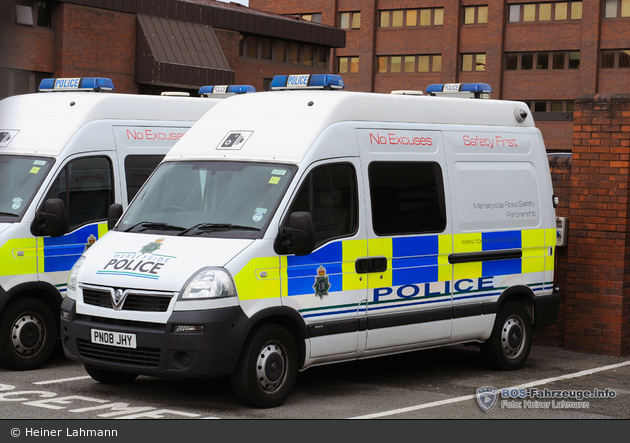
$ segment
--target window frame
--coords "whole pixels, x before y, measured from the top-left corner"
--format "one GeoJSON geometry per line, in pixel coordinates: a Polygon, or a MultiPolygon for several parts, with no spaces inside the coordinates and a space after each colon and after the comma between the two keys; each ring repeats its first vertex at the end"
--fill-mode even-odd
{"type": "MultiPolygon", "coordinates": [[[[386,237],[402,235],[417,235],[441,233],[445,231],[448,225],[448,217],[446,209],[446,202],[444,180],[444,173],[440,164],[436,161],[388,161],[376,160],[370,162],[367,168],[369,200],[370,198],[371,219],[370,221],[374,234],[380,237],[386,237]],[[376,197],[376,193],[379,189],[378,185],[373,186],[374,181],[378,182],[374,175],[376,173],[375,168],[381,166],[386,166],[396,165],[401,165],[409,169],[413,165],[421,165],[424,167],[432,167],[433,171],[432,181],[428,182],[431,185],[427,188],[435,188],[435,198],[431,201],[431,205],[438,204],[438,211],[439,225],[431,226],[431,229],[409,229],[410,225],[402,226],[406,229],[392,229],[388,222],[387,227],[380,221],[375,220],[376,215],[389,214],[394,212],[388,211],[383,211],[383,200],[393,201],[394,194],[390,192],[380,197],[376,197]]],[[[405,189],[411,189],[415,190],[422,189],[417,181],[406,186],[405,189]]],[[[420,211],[419,199],[412,202],[418,206],[413,210],[420,211]]],[[[417,178],[427,176],[420,174],[412,175],[417,178]]],[[[398,174],[395,176],[401,178],[403,174],[398,174]]],[[[419,220],[416,216],[415,220],[419,220]]]]}
{"type": "MultiPolygon", "coordinates": [[[[360,206],[357,169],[353,163],[345,161],[339,161],[315,165],[307,171],[291,197],[286,214],[281,225],[283,227],[289,226],[291,214],[296,211],[295,206],[300,198],[305,186],[309,187],[308,203],[309,209],[307,212],[313,217],[315,210],[315,202],[313,178],[314,172],[324,168],[343,166],[348,166],[351,170],[352,177],[348,177],[353,183],[349,183],[354,187],[349,190],[349,198],[354,200],[354,208],[349,208],[351,222],[349,230],[339,235],[317,239],[317,227],[314,219],[315,237],[315,249],[331,241],[356,235],[359,229],[360,206]]],[[[296,208],[303,211],[305,208],[296,208]]]]}

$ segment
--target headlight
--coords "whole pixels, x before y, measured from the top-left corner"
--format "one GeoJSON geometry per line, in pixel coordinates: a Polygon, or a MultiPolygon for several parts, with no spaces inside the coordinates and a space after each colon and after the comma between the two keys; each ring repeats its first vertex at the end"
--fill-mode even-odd
{"type": "Polygon", "coordinates": [[[222,268],[204,268],[198,272],[186,283],[180,296],[180,300],[194,300],[212,298],[219,298],[232,297],[236,296],[236,290],[231,276],[228,271],[222,268]]]}
{"type": "Polygon", "coordinates": [[[71,270],[68,278],[68,282],[67,286],[68,290],[71,290],[76,292],[77,276],[79,270],[82,264],[85,260],[85,256],[81,256],[74,265],[71,270]]]}

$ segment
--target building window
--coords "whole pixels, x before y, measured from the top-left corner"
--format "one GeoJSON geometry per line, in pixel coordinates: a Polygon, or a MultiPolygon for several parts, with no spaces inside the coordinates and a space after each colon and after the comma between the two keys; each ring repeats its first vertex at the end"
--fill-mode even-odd
{"type": "Polygon", "coordinates": [[[344,29],[360,29],[361,13],[362,12],[356,11],[352,12],[341,12],[339,15],[339,28],[344,29]]]}
{"type": "Polygon", "coordinates": [[[276,48],[275,59],[276,61],[281,62],[286,62],[287,60],[287,43],[284,41],[276,41],[275,50],[276,48]]]}
{"type": "Polygon", "coordinates": [[[528,107],[534,112],[574,112],[574,101],[530,101],[524,100],[528,107]]]}
{"type": "Polygon", "coordinates": [[[485,71],[486,63],[486,53],[481,53],[477,54],[461,54],[461,71],[485,71]]]}
{"type": "Polygon", "coordinates": [[[16,70],[4,68],[0,68],[0,99],[15,95],[31,93],[37,92],[42,79],[52,77],[52,73],[33,72],[29,71],[16,70]]]}
{"type": "Polygon", "coordinates": [[[630,68],[630,50],[626,49],[624,50],[606,50],[602,51],[601,64],[601,68],[630,68]]]}
{"type": "Polygon", "coordinates": [[[321,19],[322,17],[321,13],[310,13],[306,14],[288,14],[289,16],[298,18],[307,21],[317,23],[321,23],[321,19]]]}
{"type": "Polygon", "coordinates": [[[338,74],[356,73],[360,72],[359,71],[359,57],[338,57],[338,74]]]}
{"type": "Polygon", "coordinates": [[[263,38],[262,41],[261,55],[261,59],[268,60],[272,60],[272,53],[273,43],[272,39],[267,38],[263,38]]]}
{"type": "Polygon", "coordinates": [[[472,24],[486,24],[488,16],[488,6],[465,6],[463,13],[463,22],[465,25],[472,24]]]}
{"type": "Polygon", "coordinates": [[[381,56],[377,57],[377,69],[378,73],[418,73],[441,72],[442,60],[442,55],[393,55],[391,56],[381,56]]]}
{"type": "MultiPolygon", "coordinates": [[[[509,5],[508,14],[508,21],[512,23],[523,22],[540,22],[555,21],[578,20],[582,19],[582,1],[574,1],[572,2],[556,2],[538,3],[516,4],[509,5]]],[[[629,2],[630,0],[620,0],[629,2]]]]}
{"type": "Polygon", "coordinates": [[[289,45],[288,53],[289,57],[289,63],[294,64],[299,64],[300,62],[300,44],[296,42],[290,42],[289,45]]]}
{"type": "Polygon", "coordinates": [[[240,40],[240,44],[239,55],[245,57],[284,63],[301,64],[307,66],[316,66],[320,68],[327,68],[330,49],[326,47],[299,43],[260,37],[249,35],[241,35],[240,40]]]}
{"type": "Polygon", "coordinates": [[[604,18],[630,17],[630,0],[606,0],[604,3],[604,18]]]}
{"type": "Polygon", "coordinates": [[[52,28],[52,12],[53,4],[52,0],[16,0],[16,23],[22,25],[52,28]]]}
{"type": "Polygon", "coordinates": [[[545,52],[528,52],[526,53],[506,53],[506,59],[505,70],[547,70],[551,66],[552,69],[579,69],[580,61],[580,52],[555,52],[551,53],[545,52]]]}
{"type": "Polygon", "coordinates": [[[443,8],[427,8],[425,9],[388,10],[379,11],[379,27],[406,27],[429,26],[443,26],[443,8]]]}

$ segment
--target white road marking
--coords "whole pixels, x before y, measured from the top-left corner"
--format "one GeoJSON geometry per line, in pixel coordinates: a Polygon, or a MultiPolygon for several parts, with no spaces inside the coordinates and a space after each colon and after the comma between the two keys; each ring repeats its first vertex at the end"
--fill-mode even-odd
{"type": "MultiPolygon", "coordinates": [[[[477,398],[475,394],[444,400],[418,405],[387,411],[355,417],[349,419],[369,419],[390,416],[404,413],[459,402],[477,398]]],[[[621,367],[630,365],[630,360],[626,362],[595,368],[561,376],[539,380],[509,388],[507,389],[517,389],[526,388],[543,385],[557,381],[570,379],[584,376],[621,367]]]]}
{"type": "Polygon", "coordinates": [[[44,385],[58,383],[62,383],[72,381],[82,380],[91,378],[88,374],[87,376],[83,376],[75,377],[60,379],[44,381],[35,382],[32,384],[39,385],[44,385]]]}

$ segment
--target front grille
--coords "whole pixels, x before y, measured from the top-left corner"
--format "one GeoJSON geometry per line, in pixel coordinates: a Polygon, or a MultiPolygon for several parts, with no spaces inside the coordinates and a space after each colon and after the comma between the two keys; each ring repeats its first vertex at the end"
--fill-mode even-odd
{"type": "MultiPolygon", "coordinates": [[[[147,294],[143,294],[128,292],[121,310],[126,311],[161,312],[167,312],[171,300],[171,296],[167,295],[147,294]]],[[[111,293],[106,290],[99,290],[91,288],[83,288],[83,300],[85,304],[101,307],[109,308],[113,308],[111,293]]]]}
{"type": "Polygon", "coordinates": [[[92,316],[81,315],[77,315],[77,320],[81,321],[101,324],[106,325],[129,327],[165,331],[165,325],[163,324],[147,322],[143,321],[120,319],[92,316]]]}
{"type": "Polygon", "coordinates": [[[77,343],[79,352],[82,357],[103,362],[124,364],[148,368],[154,368],[159,365],[160,355],[160,348],[144,348],[140,347],[135,349],[119,348],[91,343],[87,340],[77,339],[77,343]]]}

